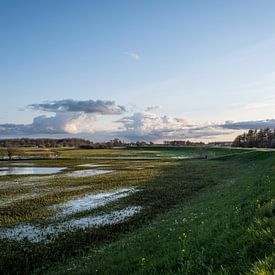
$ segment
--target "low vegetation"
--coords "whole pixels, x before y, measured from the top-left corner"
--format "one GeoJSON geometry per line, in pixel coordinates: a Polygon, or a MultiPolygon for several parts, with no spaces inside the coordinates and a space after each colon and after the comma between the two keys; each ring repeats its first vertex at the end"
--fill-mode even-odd
{"type": "MultiPolygon", "coordinates": [[[[53,176],[26,176],[13,175],[0,177],[0,231],[20,225],[27,224],[43,228],[77,219],[91,217],[99,217],[133,207],[141,210],[117,223],[110,223],[97,227],[81,228],[70,230],[49,238],[46,242],[33,242],[27,238],[18,240],[9,238],[0,238],[0,274],[26,273],[70,274],[122,274],[129,273],[152,274],[156,273],[181,274],[237,274],[241,273],[272,274],[274,266],[273,244],[274,246],[274,210],[275,153],[251,150],[215,148],[164,148],[150,147],[113,150],[58,150],[59,159],[50,160],[29,160],[32,165],[44,167],[67,167],[61,173],[53,176]],[[117,200],[111,200],[94,208],[88,208],[68,216],[60,216],[61,207],[52,207],[87,195],[122,189],[132,188],[136,190],[117,200]],[[68,172],[99,168],[113,171],[112,173],[85,177],[67,177],[68,172]]],[[[10,167],[13,163],[4,161],[2,167],[10,167]]]]}

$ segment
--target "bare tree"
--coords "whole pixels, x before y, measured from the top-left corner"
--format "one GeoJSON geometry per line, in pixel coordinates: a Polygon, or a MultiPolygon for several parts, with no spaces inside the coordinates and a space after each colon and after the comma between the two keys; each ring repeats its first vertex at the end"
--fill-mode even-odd
{"type": "Polygon", "coordinates": [[[6,150],[4,149],[0,149],[0,158],[3,159],[5,158],[6,154],[6,150]]]}
{"type": "Polygon", "coordinates": [[[12,147],[7,147],[7,154],[10,161],[15,154],[15,149],[12,147]]]}

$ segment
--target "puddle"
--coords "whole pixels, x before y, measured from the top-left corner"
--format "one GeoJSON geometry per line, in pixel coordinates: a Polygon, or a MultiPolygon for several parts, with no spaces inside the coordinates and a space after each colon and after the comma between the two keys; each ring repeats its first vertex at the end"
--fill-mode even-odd
{"type": "Polygon", "coordinates": [[[190,156],[187,156],[181,155],[183,156],[176,156],[170,157],[173,159],[190,159],[194,157],[190,156]]]}
{"type": "Polygon", "coordinates": [[[63,170],[65,168],[49,167],[5,167],[0,169],[0,176],[11,175],[23,175],[42,174],[54,174],[59,172],[63,170]]]}
{"type": "Polygon", "coordinates": [[[93,164],[90,163],[86,164],[76,165],[79,167],[98,167],[111,166],[110,164],[93,164]]]}
{"type": "Polygon", "coordinates": [[[68,225],[74,227],[72,228],[84,229],[88,227],[95,227],[119,223],[123,221],[127,218],[133,216],[133,215],[138,213],[143,208],[139,206],[135,206],[133,207],[128,207],[122,210],[116,211],[111,212],[110,214],[106,214],[92,217],[94,216],[85,217],[77,219],[74,219],[68,222],[63,223],[61,224],[65,224],[67,223],[68,225]]]}
{"type": "Polygon", "coordinates": [[[144,167],[134,167],[128,166],[130,167],[125,167],[126,169],[137,170],[143,170],[146,168],[144,167]]]}
{"type": "Polygon", "coordinates": [[[124,189],[119,189],[112,192],[104,192],[96,194],[86,195],[82,197],[72,200],[59,204],[50,207],[50,209],[60,209],[62,210],[57,213],[56,217],[62,217],[89,210],[97,208],[124,197],[128,196],[129,194],[138,191],[134,188],[122,188],[124,189]]]}
{"type": "Polygon", "coordinates": [[[58,236],[58,234],[73,231],[80,229],[84,230],[89,228],[115,224],[123,222],[126,219],[140,212],[143,207],[137,206],[129,207],[119,211],[114,211],[108,214],[101,215],[95,216],[91,216],[75,219],[57,224],[58,225],[50,225],[43,227],[30,224],[21,224],[17,226],[12,228],[8,228],[0,230],[0,238],[5,239],[11,239],[19,241],[22,240],[28,240],[31,242],[48,242],[52,240],[58,236]]]}
{"type": "MultiPolygon", "coordinates": [[[[0,208],[3,207],[8,207],[16,203],[18,203],[22,202],[26,200],[33,199],[41,198],[48,195],[54,196],[56,195],[63,194],[64,190],[67,192],[72,191],[89,189],[91,187],[88,185],[69,187],[63,187],[57,188],[54,186],[42,185],[41,187],[40,185],[38,189],[36,186],[35,190],[31,189],[32,190],[26,190],[26,193],[21,195],[13,195],[12,198],[4,198],[0,199],[0,208]]],[[[0,189],[1,191],[1,187],[0,185],[0,189]]]]}
{"type": "Polygon", "coordinates": [[[156,157],[136,156],[129,156],[123,155],[121,156],[105,156],[107,157],[99,156],[91,156],[84,158],[87,159],[93,159],[108,160],[112,160],[116,159],[123,160],[128,160],[130,161],[139,160],[141,159],[143,161],[149,160],[149,161],[153,160],[157,160],[160,159],[156,157]]]}
{"type": "Polygon", "coordinates": [[[75,177],[85,177],[98,175],[111,173],[114,171],[112,170],[108,170],[92,169],[88,169],[86,170],[79,170],[71,172],[66,174],[66,176],[75,177]]]}

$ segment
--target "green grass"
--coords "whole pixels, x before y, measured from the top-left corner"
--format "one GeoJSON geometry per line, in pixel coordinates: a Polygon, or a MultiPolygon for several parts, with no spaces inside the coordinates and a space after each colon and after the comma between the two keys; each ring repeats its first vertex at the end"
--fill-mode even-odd
{"type": "MultiPolygon", "coordinates": [[[[38,199],[23,200],[1,210],[0,227],[9,226],[23,221],[46,223],[51,214],[44,207],[87,193],[120,187],[136,186],[141,190],[119,201],[80,215],[103,213],[124,208],[130,205],[138,205],[143,207],[141,212],[121,224],[116,224],[84,231],[80,230],[62,235],[54,242],[48,244],[0,240],[0,271],[5,274],[24,273],[28,274],[35,270],[35,273],[60,274],[154,274],[158,273],[175,274],[271,274],[274,267],[273,243],[274,237],[275,152],[264,152],[210,148],[207,152],[215,151],[212,159],[202,160],[198,159],[182,160],[171,159],[171,155],[196,154],[196,148],[190,149],[182,148],[170,149],[151,148],[140,150],[107,150],[100,155],[93,150],[84,153],[94,155],[99,159],[83,160],[79,151],[71,151],[66,160],[36,161],[37,166],[69,166],[72,170],[77,169],[75,165],[88,162],[109,163],[113,169],[117,170],[116,174],[77,179],[69,178],[65,183],[63,176],[37,183],[37,187],[42,196],[38,199]],[[77,191],[68,189],[80,185],[86,188],[77,191]],[[121,151],[126,152],[125,158],[118,161],[116,157],[121,155],[121,151]],[[141,156],[142,162],[135,162],[136,155],[141,156]],[[100,159],[103,155],[114,159],[100,159]],[[136,166],[144,168],[143,170],[135,170],[136,166]],[[149,155],[155,158],[145,159],[149,155]]],[[[30,191],[29,187],[16,185],[4,189],[7,198],[30,191]]],[[[11,182],[19,179],[25,181],[28,177],[8,177],[11,182]]]]}
{"type": "Polygon", "coordinates": [[[243,154],[241,153],[252,151],[251,149],[229,148],[212,147],[196,146],[181,146],[177,147],[161,146],[154,146],[152,147],[130,147],[132,152],[140,152],[138,151],[144,152],[149,151],[152,155],[154,152],[156,156],[157,155],[161,157],[172,157],[185,156],[202,157],[206,155],[211,158],[225,155],[238,154],[243,154]]]}
{"type": "MultiPolygon", "coordinates": [[[[244,164],[245,158],[231,158],[230,163],[225,162],[229,168],[235,168],[236,173],[221,180],[221,182],[201,191],[195,196],[186,201],[181,201],[171,210],[164,214],[159,214],[151,223],[132,233],[126,234],[119,240],[113,243],[107,244],[97,249],[92,250],[84,256],[75,258],[64,265],[52,269],[49,273],[94,274],[155,274],[159,273],[174,274],[246,274],[273,274],[274,270],[275,259],[273,254],[275,201],[274,200],[274,186],[275,178],[274,155],[254,153],[249,156],[249,163],[244,164]]],[[[201,163],[199,164],[205,168],[210,166],[201,163]]]]}

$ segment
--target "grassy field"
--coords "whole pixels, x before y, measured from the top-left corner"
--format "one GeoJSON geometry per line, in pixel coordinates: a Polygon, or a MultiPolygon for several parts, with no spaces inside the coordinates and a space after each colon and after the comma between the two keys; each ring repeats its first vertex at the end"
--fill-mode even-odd
{"type": "MultiPolygon", "coordinates": [[[[274,257],[275,193],[275,152],[219,148],[170,148],[152,147],[111,150],[81,150],[63,149],[57,151],[59,158],[52,160],[28,160],[21,163],[21,167],[62,167],[67,168],[54,175],[16,175],[0,176],[0,274],[32,273],[61,274],[160,274],[273,274],[275,261],[274,257]],[[74,176],[74,172],[80,173],[89,170],[98,170],[109,173],[87,176],[74,176]],[[88,220],[96,225],[83,227],[78,225],[88,220]],[[97,200],[95,207],[86,207],[85,199],[89,206],[97,200]],[[29,229],[33,233],[25,234],[29,229]]],[[[13,166],[13,162],[1,161],[1,168],[13,166]]]]}

